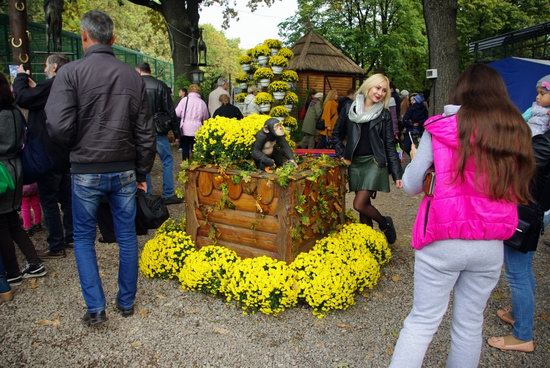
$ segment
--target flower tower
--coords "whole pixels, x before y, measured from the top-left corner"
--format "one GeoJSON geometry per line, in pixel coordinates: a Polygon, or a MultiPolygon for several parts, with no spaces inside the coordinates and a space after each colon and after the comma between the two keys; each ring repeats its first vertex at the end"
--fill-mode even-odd
{"type": "Polygon", "coordinates": [[[261,114],[266,114],[280,119],[288,130],[294,129],[297,125],[296,119],[291,116],[291,112],[298,102],[298,97],[296,93],[296,88],[298,80],[298,74],[293,70],[287,69],[293,54],[291,50],[283,47],[281,41],[274,39],[266,39],[263,43],[249,50],[243,55],[239,59],[243,72],[235,77],[235,85],[240,89],[235,105],[244,111],[244,100],[249,86],[255,85],[257,89],[255,103],[259,106],[261,114]]]}

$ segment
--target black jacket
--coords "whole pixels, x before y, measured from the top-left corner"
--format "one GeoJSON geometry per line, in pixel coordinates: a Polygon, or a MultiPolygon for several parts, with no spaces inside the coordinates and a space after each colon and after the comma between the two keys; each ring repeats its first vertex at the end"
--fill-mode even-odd
{"type": "Polygon", "coordinates": [[[171,90],[164,82],[150,75],[144,75],[143,78],[145,85],[147,95],[148,105],[150,112],[153,117],[158,113],[165,113],[171,116],[172,125],[171,129],[177,139],[179,136],[179,121],[175,113],[175,110],[171,96],[171,90]]]}
{"type": "Polygon", "coordinates": [[[115,58],[112,48],[108,45],[96,44],[86,50],[84,58],[64,65],[59,71],[54,81],[45,109],[47,117],[46,125],[49,133],[54,141],[70,149],[71,173],[102,173],[135,170],[138,181],[142,182],[150,171],[155,157],[155,136],[153,124],[148,108],[144,81],[141,76],[126,64],[115,58]]]}
{"type": "Polygon", "coordinates": [[[550,131],[547,131],[545,134],[537,135],[532,138],[532,143],[536,161],[536,171],[533,182],[533,187],[532,192],[534,200],[541,206],[544,211],[550,210],[550,131]]]}
{"type": "Polygon", "coordinates": [[[518,214],[521,220],[526,221],[530,223],[530,227],[527,233],[523,238],[522,247],[524,252],[536,251],[542,229],[543,211],[550,210],[550,130],[544,134],[533,136],[532,143],[536,164],[536,169],[535,174],[531,182],[531,191],[534,201],[527,206],[518,205],[518,214]]]}
{"type": "Polygon", "coordinates": [[[429,115],[428,111],[424,103],[413,103],[405,113],[403,117],[403,123],[407,131],[413,131],[416,129],[420,134],[423,130],[423,126],[424,122],[428,119],[429,115]]]}
{"type": "Polygon", "coordinates": [[[44,110],[54,79],[47,79],[40,82],[32,89],[29,85],[29,76],[25,73],[18,73],[13,83],[13,90],[16,104],[20,107],[28,110],[28,116],[27,123],[29,132],[32,136],[40,138],[41,141],[49,155],[55,171],[62,173],[66,172],[69,168],[69,150],[55,143],[50,137],[46,128],[46,115],[44,110]]]}
{"type": "Polygon", "coordinates": [[[221,106],[214,112],[213,117],[220,116],[230,118],[234,118],[238,120],[242,120],[243,116],[240,110],[235,106],[231,104],[227,104],[221,106]]]}
{"type": "MultiPolygon", "coordinates": [[[[395,145],[393,139],[393,130],[390,112],[384,108],[382,112],[375,120],[369,122],[369,141],[376,161],[379,167],[388,167],[394,181],[402,178],[403,172],[395,149],[395,145]]],[[[348,103],[343,109],[336,124],[332,135],[337,139],[337,144],[340,145],[346,141],[343,153],[345,159],[351,160],[361,136],[361,125],[351,121],[348,117],[349,111],[352,104],[348,103]]]]}

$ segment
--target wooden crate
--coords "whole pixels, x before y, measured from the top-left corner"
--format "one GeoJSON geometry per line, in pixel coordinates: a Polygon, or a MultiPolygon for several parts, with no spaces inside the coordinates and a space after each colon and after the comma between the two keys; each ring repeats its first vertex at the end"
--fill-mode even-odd
{"type": "Polygon", "coordinates": [[[312,171],[296,172],[286,187],[279,186],[276,175],[264,173],[251,173],[249,179],[234,178],[239,172],[229,171],[221,173],[215,168],[195,168],[187,171],[188,179],[185,187],[186,229],[199,247],[215,243],[234,249],[241,257],[252,257],[264,255],[290,262],[301,252],[308,250],[314,245],[316,240],[322,238],[344,221],[346,184],[346,171],[341,167],[326,169],[324,175],[311,182],[312,171]]]}

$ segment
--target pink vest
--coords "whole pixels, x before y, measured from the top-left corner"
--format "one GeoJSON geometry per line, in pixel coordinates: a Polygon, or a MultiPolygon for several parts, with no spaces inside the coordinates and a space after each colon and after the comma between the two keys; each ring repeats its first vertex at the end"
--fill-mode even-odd
{"type": "Polygon", "coordinates": [[[454,239],[479,240],[504,240],[510,238],[515,231],[518,221],[516,203],[493,200],[475,188],[480,181],[475,169],[474,159],[467,160],[464,182],[459,179],[454,181],[458,159],[457,151],[458,145],[457,121],[456,115],[441,119],[431,124],[429,123],[442,117],[440,114],[429,119],[425,123],[426,130],[431,134],[436,178],[435,188],[433,197],[425,196],[422,201],[414,224],[412,238],[412,248],[419,249],[435,241],[454,239]]]}

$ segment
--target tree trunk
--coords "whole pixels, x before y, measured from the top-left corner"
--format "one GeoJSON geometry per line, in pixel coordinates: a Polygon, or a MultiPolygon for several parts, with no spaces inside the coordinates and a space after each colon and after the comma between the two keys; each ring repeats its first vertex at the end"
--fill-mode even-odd
{"type": "Polygon", "coordinates": [[[443,107],[448,101],[448,93],[452,90],[459,75],[459,59],[460,59],[456,24],[457,10],[457,0],[423,0],[424,16],[427,31],[429,51],[429,69],[437,69],[437,79],[431,79],[432,83],[430,97],[430,115],[442,113],[443,107]]]}
{"type": "Polygon", "coordinates": [[[8,39],[11,45],[12,55],[12,64],[24,64],[26,70],[30,69],[29,54],[29,42],[27,34],[27,6],[25,0],[9,0],[8,5],[8,10],[10,30],[11,37],[8,39]]]}
{"type": "Polygon", "coordinates": [[[191,80],[190,73],[195,68],[190,66],[191,62],[191,54],[189,46],[193,37],[198,38],[198,32],[199,10],[198,8],[200,0],[163,0],[159,3],[147,0],[128,0],[132,3],[148,7],[161,13],[166,21],[170,40],[175,77],[184,74],[191,80]]]}
{"type": "Polygon", "coordinates": [[[198,4],[198,0],[189,0],[185,1],[177,0],[162,0],[161,12],[167,23],[171,43],[172,55],[174,67],[174,76],[177,77],[182,74],[186,75],[190,79],[190,73],[195,68],[190,66],[191,62],[191,54],[189,46],[193,34],[195,41],[198,37],[198,23],[199,19],[198,4]]]}

